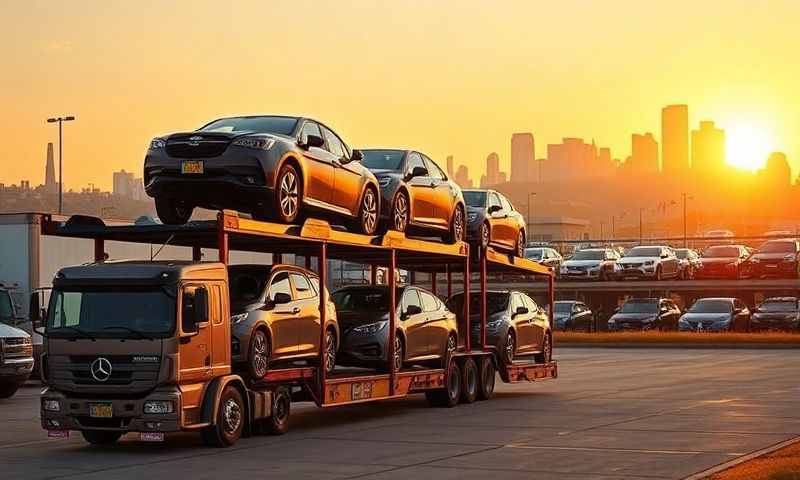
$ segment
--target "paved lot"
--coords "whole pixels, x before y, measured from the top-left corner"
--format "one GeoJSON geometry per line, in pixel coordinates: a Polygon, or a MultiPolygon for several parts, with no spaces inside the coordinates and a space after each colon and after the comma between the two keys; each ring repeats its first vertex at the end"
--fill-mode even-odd
{"type": "Polygon", "coordinates": [[[143,444],[128,438],[113,448],[88,447],[78,435],[68,440],[48,440],[38,425],[38,388],[30,385],[10,400],[0,401],[0,478],[185,479],[195,480],[224,478],[315,479],[353,478],[376,479],[545,479],[680,478],[800,435],[800,350],[641,350],[561,349],[557,351],[561,377],[555,381],[511,386],[499,384],[495,399],[450,409],[430,409],[422,396],[376,404],[322,411],[302,404],[294,405],[292,431],[285,436],[247,438],[228,450],[203,448],[194,435],[173,435],[164,444],[143,444]]]}

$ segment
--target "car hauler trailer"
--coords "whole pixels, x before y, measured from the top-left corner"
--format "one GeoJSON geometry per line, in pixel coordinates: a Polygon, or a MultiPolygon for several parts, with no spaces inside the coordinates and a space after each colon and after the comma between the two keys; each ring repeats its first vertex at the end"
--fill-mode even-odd
{"type": "MultiPolygon", "coordinates": [[[[434,292],[440,273],[445,275],[449,295],[455,281],[460,280],[467,299],[477,270],[481,310],[481,345],[486,345],[487,276],[495,271],[532,276],[547,280],[552,324],[553,277],[546,267],[524,259],[508,257],[487,248],[471,256],[466,242],[450,245],[408,238],[392,230],[383,236],[368,236],[339,231],[322,221],[309,219],[302,226],[277,224],[242,218],[234,211],[219,212],[217,220],[194,222],[185,225],[107,226],[92,217],[75,217],[65,222],[43,217],[41,234],[93,240],[96,263],[69,270],[77,282],[136,285],[139,280],[125,277],[132,263],[105,262],[104,241],[155,243],[192,247],[193,262],[180,264],[141,262],[135,265],[165,270],[157,276],[179,288],[185,283],[217,291],[210,301],[206,293],[192,298],[194,312],[203,309],[195,331],[185,331],[181,295],[176,293],[174,335],[155,347],[153,339],[126,337],[126,341],[75,337],[65,340],[48,336],[43,361],[46,386],[41,398],[41,422],[51,437],[67,436],[70,430],[80,431],[91,443],[112,443],[126,432],[139,432],[144,440],[161,440],[166,432],[199,430],[208,444],[231,446],[241,435],[264,432],[279,434],[287,431],[291,401],[308,398],[321,408],[397,398],[413,393],[424,393],[433,406],[448,406],[492,397],[497,372],[504,382],[533,381],[557,377],[557,362],[537,363],[522,359],[505,365],[495,348],[471,345],[470,301],[463,302],[466,327],[458,349],[448,357],[443,368],[395,368],[391,355],[387,355],[387,374],[336,369],[330,376],[325,371],[325,348],[319,348],[319,358],[306,366],[270,369],[264,377],[256,380],[234,373],[231,368],[230,323],[226,268],[231,250],[272,253],[277,264],[284,253],[303,256],[309,269],[315,257],[320,285],[327,285],[327,260],[340,259],[370,265],[375,279],[377,268],[386,268],[391,302],[394,306],[396,271],[429,272],[434,292]],[[201,249],[218,249],[219,262],[201,262],[201,249]],[[209,321],[208,302],[221,308],[219,318],[209,321]],[[138,382],[145,387],[135,394],[130,386],[138,382]]],[[[324,345],[327,295],[321,294],[319,345],[324,345]]],[[[395,308],[389,308],[389,345],[394,345],[397,320],[395,308]]],[[[31,305],[32,312],[43,312],[39,305],[31,305]]]]}

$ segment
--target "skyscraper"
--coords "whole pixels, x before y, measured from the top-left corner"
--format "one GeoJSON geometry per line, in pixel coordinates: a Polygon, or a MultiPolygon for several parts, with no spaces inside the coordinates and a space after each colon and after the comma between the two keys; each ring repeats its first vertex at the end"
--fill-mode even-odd
{"type": "Polygon", "coordinates": [[[448,177],[452,177],[454,176],[454,172],[453,168],[454,168],[453,162],[454,160],[452,155],[448,155],[446,158],[446,163],[447,173],[448,177]]]}
{"type": "Polygon", "coordinates": [[[455,173],[454,178],[456,183],[462,188],[472,188],[473,184],[469,177],[468,168],[464,165],[460,165],[455,173]]]}
{"type": "Polygon", "coordinates": [[[774,152],[770,154],[764,167],[759,173],[767,186],[770,187],[782,189],[788,188],[791,184],[791,170],[786,155],[781,152],[774,152]]]}
{"type": "Polygon", "coordinates": [[[645,134],[632,134],[632,153],[630,158],[632,171],[633,175],[650,175],[658,173],[659,168],[658,155],[658,144],[653,135],[649,132],[645,134]]]}
{"type": "Polygon", "coordinates": [[[48,142],[47,147],[46,168],[44,185],[47,192],[51,193],[57,191],[57,186],[55,174],[53,144],[52,142],[48,142]]]}
{"type": "Polygon", "coordinates": [[[499,169],[499,155],[495,152],[491,152],[486,159],[486,173],[481,178],[481,183],[480,181],[481,188],[486,188],[505,182],[506,177],[505,173],[501,173],[499,169]]]}
{"type": "Polygon", "coordinates": [[[691,148],[692,168],[702,173],[719,172],[724,169],[726,160],[725,147],[725,131],[715,127],[714,121],[701,121],[699,129],[691,131],[691,148]]]}
{"type": "Polygon", "coordinates": [[[513,133],[511,139],[511,169],[509,181],[520,183],[532,181],[535,176],[534,171],[535,147],[534,138],[532,133],[513,133]]]}
{"type": "Polygon", "coordinates": [[[662,153],[661,157],[662,161],[661,170],[668,173],[684,172],[689,166],[689,138],[688,105],[670,105],[662,109],[661,125],[662,131],[661,139],[662,143],[662,153]]]}
{"type": "Polygon", "coordinates": [[[547,168],[545,172],[544,179],[548,181],[559,180],[570,180],[591,178],[599,176],[594,169],[596,157],[596,146],[585,143],[581,138],[564,138],[562,144],[548,144],[547,149],[547,168]]]}

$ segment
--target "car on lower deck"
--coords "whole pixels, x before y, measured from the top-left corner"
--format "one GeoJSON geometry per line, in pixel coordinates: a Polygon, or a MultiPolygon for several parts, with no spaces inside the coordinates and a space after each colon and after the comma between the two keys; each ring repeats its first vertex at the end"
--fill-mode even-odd
{"type": "MultiPolygon", "coordinates": [[[[552,353],[552,330],[547,313],[542,309],[525,293],[518,291],[489,291],[486,296],[487,308],[487,324],[486,329],[487,345],[496,347],[500,360],[510,364],[518,356],[533,355],[537,362],[546,363],[550,361],[552,353]]],[[[469,306],[471,331],[471,346],[481,346],[481,295],[471,293],[469,306]]],[[[447,300],[447,307],[456,313],[459,319],[459,329],[463,332],[466,328],[464,317],[464,293],[457,293],[447,300]]]]}
{"type": "Polygon", "coordinates": [[[255,218],[293,224],[311,212],[350,224],[354,230],[367,234],[375,233],[380,207],[380,190],[374,175],[360,163],[360,153],[349,148],[334,131],[322,123],[309,118],[264,115],[224,118],[215,120],[195,131],[167,135],[152,139],[144,161],[144,183],[147,194],[155,199],[156,210],[161,221],[167,224],[183,224],[189,220],[195,207],[214,209],[235,209],[250,213],[255,218]]]}
{"type": "Polygon", "coordinates": [[[800,300],[796,297],[773,297],[766,299],[757,306],[751,315],[751,321],[750,325],[751,331],[777,330],[786,331],[800,331],[800,300]]]}
{"type": "MultiPolygon", "coordinates": [[[[300,360],[313,361],[319,357],[321,327],[319,278],[314,273],[302,268],[287,264],[265,265],[242,264],[228,266],[230,291],[232,343],[232,362],[235,367],[243,370],[256,380],[264,377],[272,366],[300,360]]],[[[340,337],[335,308],[329,297],[326,302],[325,367],[329,373],[335,366],[340,337]]]]}
{"type": "Polygon", "coordinates": [[[679,321],[679,331],[708,332],[725,332],[735,330],[737,325],[749,323],[750,312],[746,305],[739,299],[729,297],[699,298],[681,317],[679,321]]]}
{"type": "Polygon", "coordinates": [[[593,327],[594,315],[592,311],[584,302],[578,301],[556,301],[554,311],[554,326],[556,330],[567,331],[580,331],[591,332],[593,327]]]}
{"type": "Polygon", "coordinates": [[[345,287],[334,292],[332,296],[335,305],[342,334],[342,342],[339,355],[339,365],[387,370],[390,353],[395,370],[416,364],[443,366],[451,354],[457,350],[458,335],[456,317],[437,297],[427,290],[413,286],[397,287],[395,298],[396,304],[396,327],[394,348],[389,348],[389,330],[390,288],[384,285],[361,285],[345,287]]]}
{"type": "Polygon", "coordinates": [[[614,313],[608,321],[607,326],[609,331],[677,330],[681,311],[671,299],[663,298],[633,298],[626,301],[619,310],[614,313]]]}
{"type": "Polygon", "coordinates": [[[747,276],[758,278],[774,277],[781,278],[800,278],[800,242],[795,239],[782,239],[780,240],[771,240],[764,242],[752,256],[750,256],[745,265],[747,276]]]}
{"type": "Polygon", "coordinates": [[[617,264],[619,257],[615,250],[608,248],[587,248],[576,252],[561,264],[559,275],[561,279],[590,280],[596,280],[603,281],[616,279],[619,272],[619,268],[617,264]]]}
{"type": "Polygon", "coordinates": [[[449,243],[453,243],[464,240],[466,235],[466,208],[461,189],[436,163],[423,153],[414,150],[392,149],[363,149],[360,154],[363,155],[362,164],[374,174],[380,184],[381,200],[380,222],[382,230],[394,230],[422,236],[438,236],[449,243]]]}
{"type": "Polygon", "coordinates": [[[678,259],[670,247],[666,246],[636,246],[626,251],[617,263],[618,269],[617,277],[623,279],[634,278],[660,280],[671,278],[677,278],[680,274],[680,264],[678,259]]]}
{"type": "Polygon", "coordinates": [[[485,190],[470,189],[462,191],[467,207],[467,240],[473,245],[483,247],[490,246],[513,254],[519,257],[523,257],[527,238],[525,219],[502,194],[494,190],[485,190]]]}

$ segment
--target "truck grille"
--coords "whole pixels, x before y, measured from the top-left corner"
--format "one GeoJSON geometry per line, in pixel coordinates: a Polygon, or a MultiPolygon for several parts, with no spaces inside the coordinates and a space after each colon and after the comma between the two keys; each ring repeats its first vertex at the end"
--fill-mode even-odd
{"type": "Polygon", "coordinates": [[[133,363],[133,355],[51,355],[47,357],[48,363],[48,381],[56,387],[64,390],[86,392],[111,392],[119,390],[124,390],[128,392],[140,392],[149,390],[156,386],[160,368],[160,363],[133,363]],[[100,357],[107,359],[111,365],[111,372],[106,381],[100,381],[92,375],[91,364],[100,357]]]}
{"type": "Polygon", "coordinates": [[[1,340],[0,340],[2,348],[2,359],[8,359],[32,357],[33,349],[29,339],[23,338],[6,338],[1,340]]]}
{"type": "Polygon", "coordinates": [[[167,140],[166,149],[167,154],[172,157],[181,158],[202,158],[215,157],[221,155],[227,148],[231,141],[229,137],[207,134],[193,134],[189,135],[174,135],[167,140]],[[198,140],[189,140],[195,137],[202,137],[198,140]]]}

